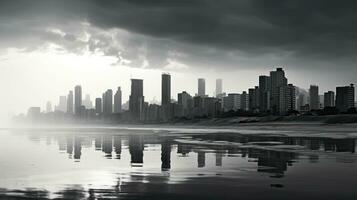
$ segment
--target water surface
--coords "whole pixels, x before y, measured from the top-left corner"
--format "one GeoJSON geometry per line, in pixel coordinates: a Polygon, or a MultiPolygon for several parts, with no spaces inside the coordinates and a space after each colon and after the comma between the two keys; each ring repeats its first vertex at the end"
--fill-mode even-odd
{"type": "Polygon", "coordinates": [[[260,129],[247,131],[187,129],[182,128],[172,129],[148,128],[144,129],[128,128],[51,128],[47,129],[14,129],[0,131],[0,199],[7,199],[132,199],[329,199],[357,199],[357,168],[356,139],[352,137],[334,137],[330,134],[323,135],[314,129],[313,133],[305,135],[283,131],[260,129]]]}

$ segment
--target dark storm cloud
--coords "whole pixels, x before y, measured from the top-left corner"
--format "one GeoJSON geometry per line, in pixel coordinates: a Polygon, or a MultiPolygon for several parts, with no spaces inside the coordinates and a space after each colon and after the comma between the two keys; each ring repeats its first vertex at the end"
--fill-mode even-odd
{"type": "MultiPolygon", "coordinates": [[[[27,1],[23,0],[0,1],[0,18],[1,22],[0,41],[7,41],[13,43],[30,40],[35,47],[42,40],[60,42],[66,49],[81,49],[88,45],[90,50],[104,49],[104,53],[110,55],[130,57],[134,64],[138,65],[145,59],[152,61],[150,67],[161,66],[165,65],[165,60],[172,50],[186,55],[177,57],[182,63],[199,65],[201,63],[217,65],[217,58],[223,65],[233,65],[238,61],[248,66],[265,65],[262,60],[280,63],[316,61],[356,60],[355,55],[357,40],[357,15],[355,11],[357,7],[357,1],[307,0],[225,0],[221,1],[213,0],[88,0],[67,1],[43,0],[27,1]],[[78,40],[74,21],[82,22],[87,20],[92,26],[102,30],[120,29],[135,33],[138,38],[129,37],[126,45],[121,47],[114,45],[116,38],[92,32],[93,37],[86,42],[78,40]],[[68,35],[54,35],[50,32],[42,32],[47,27],[58,27],[68,35]],[[139,54],[146,45],[144,59],[139,59],[139,54]],[[37,39],[32,38],[39,35],[37,39]]],[[[122,35],[116,35],[120,39],[122,35]]]]}
{"type": "Polygon", "coordinates": [[[256,0],[246,1],[228,0],[224,1],[204,0],[182,1],[164,1],[160,0],[148,1],[113,1],[105,3],[98,3],[90,7],[93,11],[88,14],[88,20],[100,27],[121,27],[131,31],[153,36],[167,38],[217,48],[250,51],[267,51],[267,49],[276,48],[303,54],[311,54],[325,56],[336,54],[354,53],[357,37],[357,29],[355,25],[357,21],[357,15],[355,11],[357,7],[357,1],[341,1],[343,2],[324,0],[292,0],[288,1],[278,0],[270,1],[256,0]]]}

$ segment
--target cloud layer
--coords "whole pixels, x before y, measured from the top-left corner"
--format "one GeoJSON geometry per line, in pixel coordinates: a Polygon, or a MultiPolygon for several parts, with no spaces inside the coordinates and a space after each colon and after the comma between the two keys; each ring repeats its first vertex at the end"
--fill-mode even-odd
{"type": "Polygon", "coordinates": [[[210,0],[85,0],[72,1],[38,0],[33,1],[21,0],[2,0],[0,4],[0,48],[16,47],[31,51],[47,44],[55,44],[64,51],[79,53],[87,51],[94,52],[100,52],[109,56],[116,56],[119,64],[124,64],[136,67],[161,68],[169,67],[180,69],[188,66],[200,68],[204,67],[229,69],[236,68],[256,68],[280,64],[311,68],[332,68],[341,67],[348,68],[357,60],[355,54],[357,46],[357,29],[355,25],[357,21],[357,2],[348,0],[341,2],[329,0],[276,0],[272,1],[264,0],[226,0],[222,1],[210,0]]]}

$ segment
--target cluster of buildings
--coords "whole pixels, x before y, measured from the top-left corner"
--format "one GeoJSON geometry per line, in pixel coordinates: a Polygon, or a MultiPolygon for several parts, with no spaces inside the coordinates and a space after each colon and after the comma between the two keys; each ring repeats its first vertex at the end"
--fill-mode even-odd
{"type": "MultiPolygon", "coordinates": [[[[94,107],[88,95],[82,100],[82,89],[80,85],[75,86],[74,91],[69,91],[68,96],[60,96],[58,105],[55,110],[76,118],[83,119],[105,119],[114,118],[126,121],[157,122],[167,122],[176,119],[211,118],[220,117],[222,113],[230,112],[249,113],[272,115],[285,115],[295,113],[301,113],[328,108],[334,108],[340,112],[347,112],[351,109],[355,109],[355,102],[354,85],[345,86],[336,88],[336,93],[333,91],[328,91],[320,95],[318,85],[311,85],[308,92],[289,83],[284,71],[282,68],[278,68],[274,71],[270,71],[269,75],[260,75],[258,85],[240,93],[224,93],[222,87],[222,79],[216,79],[216,85],[215,96],[207,96],[205,79],[199,77],[197,94],[192,95],[184,91],[177,94],[177,100],[171,99],[171,75],[166,73],[162,74],[161,79],[161,104],[150,104],[145,100],[143,90],[143,79],[131,79],[131,90],[127,109],[122,109],[122,92],[119,86],[114,94],[112,89],[106,90],[101,97],[96,98],[94,107]]],[[[29,108],[28,116],[32,116],[41,113],[40,108],[36,107],[29,108]]],[[[47,113],[52,112],[52,107],[50,103],[47,104],[47,113]]]]}

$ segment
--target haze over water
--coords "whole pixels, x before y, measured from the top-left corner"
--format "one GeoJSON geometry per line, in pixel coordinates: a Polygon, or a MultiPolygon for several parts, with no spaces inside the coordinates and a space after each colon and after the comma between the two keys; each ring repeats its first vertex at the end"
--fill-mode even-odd
{"type": "Polygon", "coordinates": [[[255,127],[244,126],[237,129],[201,129],[197,128],[147,127],[52,128],[15,129],[5,129],[0,131],[0,199],[32,198],[37,199],[105,199],[109,198],[132,199],[213,199],[327,199],[356,199],[357,169],[356,140],[352,129],[327,128],[316,126],[305,127],[303,131],[297,126],[277,129],[269,126],[255,127]]]}

